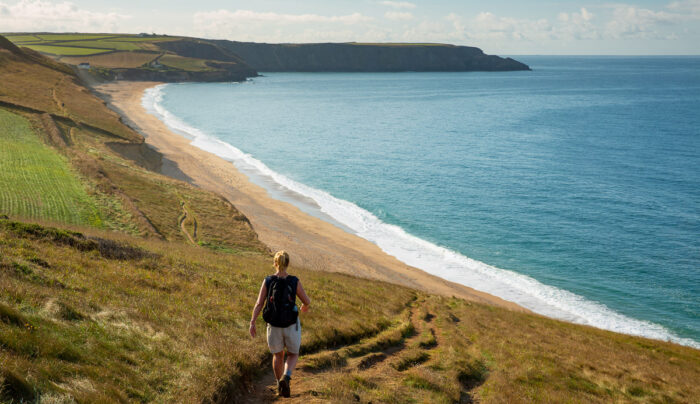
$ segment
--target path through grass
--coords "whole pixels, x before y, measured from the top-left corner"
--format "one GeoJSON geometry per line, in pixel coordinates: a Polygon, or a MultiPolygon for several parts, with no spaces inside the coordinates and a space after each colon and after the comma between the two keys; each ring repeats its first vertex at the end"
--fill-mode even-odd
{"type": "Polygon", "coordinates": [[[21,216],[26,218],[52,220],[75,224],[101,225],[101,220],[95,205],[79,181],[70,170],[65,158],[44,144],[33,131],[25,118],[4,110],[0,109],[0,213],[21,216]]]}

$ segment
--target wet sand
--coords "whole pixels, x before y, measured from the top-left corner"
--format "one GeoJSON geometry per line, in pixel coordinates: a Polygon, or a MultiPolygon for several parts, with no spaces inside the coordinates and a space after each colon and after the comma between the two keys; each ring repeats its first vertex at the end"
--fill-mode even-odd
{"type": "Polygon", "coordinates": [[[125,121],[145,136],[146,142],[160,152],[168,162],[164,166],[163,173],[181,179],[187,180],[194,185],[223,195],[249,219],[262,242],[273,251],[284,249],[289,252],[292,265],[320,271],[340,272],[360,277],[381,280],[447,296],[454,296],[522,311],[528,311],[515,304],[485,293],[443,279],[407,265],[385,253],[376,245],[362,238],[347,232],[332,224],[303,212],[292,204],[272,198],[265,189],[253,183],[230,162],[191,145],[189,140],[173,132],[160,120],[146,111],[141,103],[144,90],[161,83],[147,82],[114,82],[93,87],[108,100],[110,107],[120,113],[125,121]]]}

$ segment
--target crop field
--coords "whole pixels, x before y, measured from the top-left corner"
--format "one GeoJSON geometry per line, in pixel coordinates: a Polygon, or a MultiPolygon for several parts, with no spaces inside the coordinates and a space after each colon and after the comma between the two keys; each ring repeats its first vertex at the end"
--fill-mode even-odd
{"type": "Polygon", "coordinates": [[[143,65],[155,59],[158,55],[154,53],[128,52],[115,52],[111,53],[84,57],[65,57],[61,58],[61,62],[76,65],[80,63],[87,62],[96,67],[115,68],[135,68],[143,65]]]}
{"type": "Polygon", "coordinates": [[[84,47],[101,48],[113,50],[126,51],[140,50],[141,48],[137,43],[122,41],[116,41],[111,39],[99,40],[71,41],[65,42],[55,42],[51,45],[62,46],[75,46],[84,47]]]}
{"type": "Polygon", "coordinates": [[[109,49],[87,48],[77,47],[57,46],[38,44],[29,44],[24,44],[22,45],[39,52],[47,53],[59,56],[70,56],[89,55],[93,55],[112,51],[109,49]]]}
{"type": "Polygon", "coordinates": [[[39,42],[43,40],[37,36],[33,35],[7,35],[6,38],[11,41],[15,43],[32,42],[39,42]]]}
{"type": "Polygon", "coordinates": [[[79,181],[70,170],[66,160],[53,150],[43,144],[33,131],[25,118],[0,109],[0,174],[0,213],[20,216],[30,219],[40,219],[58,221],[74,224],[87,224],[100,226],[101,220],[95,205],[79,181]]]}
{"type": "MultiPolygon", "coordinates": [[[[112,52],[128,52],[144,50],[151,51],[161,51],[154,43],[177,39],[177,37],[159,36],[148,36],[109,34],[24,34],[19,33],[5,35],[9,40],[20,46],[25,46],[39,52],[59,57],[67,57],[97,55],[112,52]]],[[[148,61],[134,65],[130,62],[119,61],[117,67],[136,67],[148,61]]],[[[105,64],[96,63],[95,66],[112,67],[109,63],[105,64]]],[[[134,58],[141,60],[145,58],[141,56],[134,58]]]]}
{"type": "Polygon", "coordinates": [[[117,35],[103,34],[39,34],[37,36],[44,40],[49,41],[62,41],[85,40],[107,38],[113,38],[117,35]]]}
{"type": "Polygon", "coordinates": [[[122,41],[135,42],[149,42],[170,41],[180,39],[179,37],[165,36],[152,36],[142,37],[134,35],[132,36],[121,36],[117,38],[114,38],[114,40],[122,41]]]}

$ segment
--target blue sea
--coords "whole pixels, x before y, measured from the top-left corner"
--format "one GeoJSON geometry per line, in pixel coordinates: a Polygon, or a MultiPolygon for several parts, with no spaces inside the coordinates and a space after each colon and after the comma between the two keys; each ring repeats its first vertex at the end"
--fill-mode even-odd
{"type": "Polygon", "coordinates": [[[244,83],[197,83],[161,85],[145,92],[143,105],[196,145],[228,159],[271,193],[370,241],[406,263],[442,277],[496,295],[551,317],[611,330],[675,342],[700,348],[700,57],[566,57],[520,56],[534,71],[493,73],[268,73],[244,83]]]}

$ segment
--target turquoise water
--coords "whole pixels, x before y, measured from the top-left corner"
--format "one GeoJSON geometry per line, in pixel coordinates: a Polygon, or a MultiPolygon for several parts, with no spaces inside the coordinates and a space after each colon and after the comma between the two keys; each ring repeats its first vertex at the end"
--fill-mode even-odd
{"type": "Polygon", "coordinates": [[[518,57],[534,69],[530,72],[496,73],[271,73],[242,84],[187,84],[160,86],[146,93],[144,105],[200,147],[226,157],[279,197],[281,187],[316,201],[288,200],[373,242],[399,259],[438,275],[511,300],[546,315],[613,330],[700,346],[700,57],[518,57]]]}

